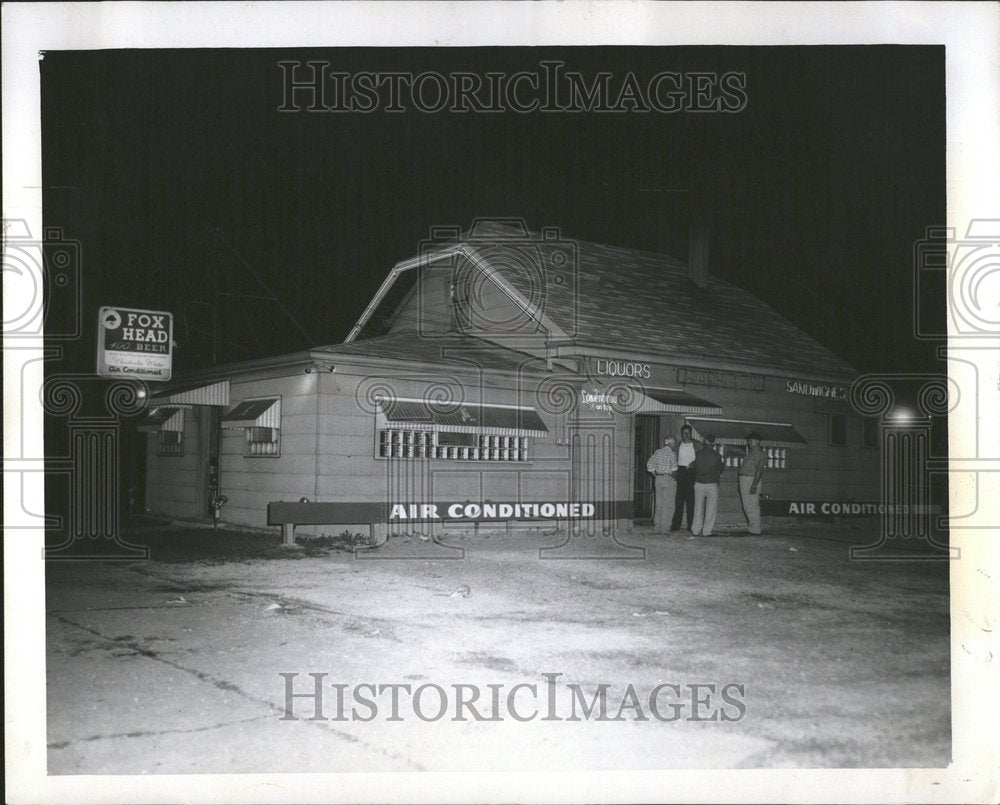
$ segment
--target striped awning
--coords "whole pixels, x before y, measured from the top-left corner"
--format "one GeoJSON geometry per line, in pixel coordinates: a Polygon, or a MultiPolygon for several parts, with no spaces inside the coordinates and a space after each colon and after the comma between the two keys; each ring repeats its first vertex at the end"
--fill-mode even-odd
{"type": "Polygon", "coordinates": [[[280,398],[260,398],[240,402],[223,416],[221,422],[221,427],[225,429],[236,429],[252,427],[259,427],[280,428],[280,398]]]}
{"type": "Polygon", "coordinates": [[[445,432],[543,437],[549,432],[535,409],[530,407],[491,405],[472,403],[441,403],[429,400],[393,398],[378,398],[377,429],[427,430],[445,432]]]}
{"type": "Polygon", "coordinates": [[[709,435],[715,436],[716,444],[731,445],[745,445],[748,432],[755,431],[761,435],[761,443],[766,446],[793,448],[799,448],[807,445],[806,441],[791,424],[707,418],[688,418],[687,420],[700,440],[709,435]]]}
{"type": "Polygon", "coordinates": [[[664,388],[649,388],[637,386],[632,386],[633,391],[639,394],[638,406],[630,409],[629,413],[675,413],[712,415],[721,413],[723,409],[717,405],[680,389],[664,388]]]}
{"type": "Polygon", "coordinates": [[[158,405],[169,404],[229,406],[230,382],[227,378],[218,382],[191,384],[173,387],[153,396],[151,402],[158,405]]]}
{"type": "Polygon", "coordinates": [[[171,431],[184,432],[184,406],[159,406],[149,410],[146,415],[137,426],[139,431],[144,432],[171,431]]]}

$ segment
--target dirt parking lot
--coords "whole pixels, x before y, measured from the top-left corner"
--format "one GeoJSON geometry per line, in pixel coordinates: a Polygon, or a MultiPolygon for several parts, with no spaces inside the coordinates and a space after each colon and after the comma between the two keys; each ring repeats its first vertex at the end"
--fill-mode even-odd
{"type": "Polygon", "coordinates": [[[950,759],[948,562],[851,562],[848,545],[872,543],[875,525],[811,524],[773,530],[761,537],[667,538],[639,529],[624,538],[639,550],[626,550],[607,539],[576,538],[560,550],[539,552],[565,536],[449,534],[442,545],[410,535],[357,555],[333,539],[289,552],[275,536],[169,529],[139,531],[129,538],[151,546],[150,562],[51,562],[47,569],[48,766],[50,774],[121,774],[397,770],[511,770],[808,767],[944,767],[950,759]]]}

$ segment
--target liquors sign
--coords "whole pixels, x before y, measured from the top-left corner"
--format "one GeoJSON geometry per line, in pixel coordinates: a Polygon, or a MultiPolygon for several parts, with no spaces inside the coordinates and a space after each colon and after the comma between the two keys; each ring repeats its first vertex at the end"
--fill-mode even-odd
{"type": "Polygon", "coordinates": [[[172,314],[164,312],[105,306],[100,308],[98,318],[97,372],[101,377],[130,378],[149,381],[169,381],[172,373],[172,314]]]}

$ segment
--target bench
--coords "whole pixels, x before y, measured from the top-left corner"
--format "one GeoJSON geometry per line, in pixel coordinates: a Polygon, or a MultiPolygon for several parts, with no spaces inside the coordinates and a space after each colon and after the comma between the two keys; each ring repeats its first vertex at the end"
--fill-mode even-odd
{"type": "Polygon", "coordinates": [[[375,545],[385,541],[385,535],[378,526],[386,520],[387,508],[384,504],[368,503],[310,502],[305,499],[296,502],[278,501],[269,503],[267,509],[267,525],[280,525],[282,530],[282,544],[287,547],[295,547],[294,528],[298,525],[327,525],[369,523],[371,544],[375,545]]]}

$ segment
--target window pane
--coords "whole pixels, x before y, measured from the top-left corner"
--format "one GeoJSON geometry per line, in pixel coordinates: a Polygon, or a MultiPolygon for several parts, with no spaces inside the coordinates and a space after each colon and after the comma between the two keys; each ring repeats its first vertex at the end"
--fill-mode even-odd
{"type": "Polygon", "coordinates": [[[830,417],[830,436],[829,440],[831,445],[847,445],[847,436],[846,431],[847,429],[846,416],[841,414],[832,414],[830,417]]]}

